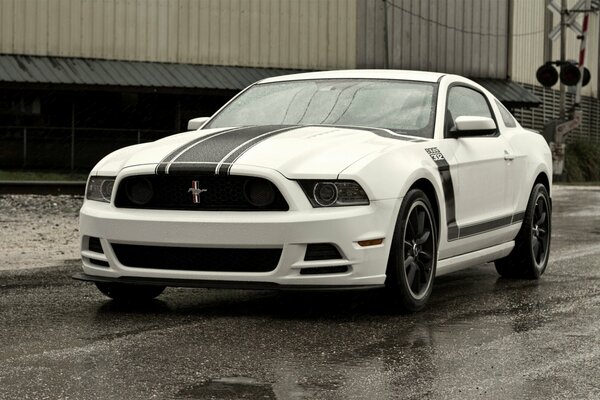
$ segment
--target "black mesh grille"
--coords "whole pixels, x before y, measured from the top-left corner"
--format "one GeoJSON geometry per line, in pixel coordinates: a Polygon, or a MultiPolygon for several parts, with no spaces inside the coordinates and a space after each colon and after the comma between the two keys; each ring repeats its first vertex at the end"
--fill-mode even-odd
{"type": "Polygon", "coordinates": [[[107,268],[109,267],[109,263],[105,261],[101,260],[97,260],[92,258],[87,258],[88,262],[97,266],[105,267],[107,268]]]}
{"type": "Polygon", "coordinates": [[[98,253],[102,253],[103,255],[103,252],[99,238],[95,237],[89,237],[88,240],[88,250],[91,251],[98,253]]]}
{"type": "Polygon", "coordinates": [[[342,258],[339,252],[336,247],[331,244],[327,243],[316,243],[312,244],[308,244],[307,247],[304,259],[306,261],[325,260],[340,259],[342,258]]]}
{"type": "Polygon", "coordinates": [[[156,209],[185,210],[243,211],[285,211],[290,208],[278,189],[269,181],[261,178],[240,176],[166,175],[147,175],[142,178],[146,178],[153,187],[153,195],[147,204],[135,204],[129,197],[127,193],[127,183],[142,177],[138,176],[127,177],[120,183],[117,191],[115,203],[116,207],[129,208],[156,209]],[[269,204],[261,206],[251,203],[246,197],[244,191],[249,184],[259,181],[268,183],[267,187],[271,187],[273,191],[273,200],[269,204]],[[190,190],[195,187],[204,191],[199,194],[199,203],[194,203],[194,196],[190,190]]]}
{"type": "Polygon", "coordinates": [[[310,275],[329,274],[344,273],[348,272],[348,266],[333,266],[329,267],[306,268],[301,268],[300,273],[302,275],[310,275]]]}
{"type": "Polygon", "coordinates": [[[244,249],[171,247],[132,245],[120,244],[111,244],[118,259],[122,264],[128,267],[173,270],[207,271],[226,272],[268,272],[275,269],[279,261],[283,249],[244,249]]]}

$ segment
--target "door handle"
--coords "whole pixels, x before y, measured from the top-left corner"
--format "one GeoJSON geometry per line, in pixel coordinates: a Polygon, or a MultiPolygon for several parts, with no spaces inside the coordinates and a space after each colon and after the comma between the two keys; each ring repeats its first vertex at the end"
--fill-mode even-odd
{"type": "Polygon", "coordinates": [[[504,158],[506,161],[510,161],[514,160],[515,156],[511,154],[507,151],[505,149],[504,154],[504,158]]]}

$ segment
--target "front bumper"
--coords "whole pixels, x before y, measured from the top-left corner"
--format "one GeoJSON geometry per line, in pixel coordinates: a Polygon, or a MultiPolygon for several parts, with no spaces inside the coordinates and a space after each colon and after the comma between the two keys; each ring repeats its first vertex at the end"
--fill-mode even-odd
{"type": "Polygon", "coordinates": [[[321,209],[295,206],[306,201],[304,194],[299,192],[303,199],[293,199],[290,211],[239,212],[148,210],[117,208],[110,204],[86,200],[80,213],[81,252],[84,272],[77,277],[84,280],[153,284],[166,284],[170,286],[209,286],[289,288],[294,286],[332,288],[350,285],[356,288],[382,285],[385,280],[385,271],[399,202],[395,199],[372,201],[370,205],[321,209]],[[152,246],[230,248],[279,248],[283,250],[276,268],[268,272],[224,272],[177,270],[155,268],[132,268],[120,262],[111,246],[116,243],[152,246]],[[339,251],[343,259],[311,261],[303,260],[309,243],[332,243],[339,251]],[[348,266],[347,273],[301,274],[300,269],[336,266],[348,266]],[[100,238],[102,253],[88,250],[87,237],[100,238]],[[356,242],[384,237],[383,244],[364,247],[356,242]]]}

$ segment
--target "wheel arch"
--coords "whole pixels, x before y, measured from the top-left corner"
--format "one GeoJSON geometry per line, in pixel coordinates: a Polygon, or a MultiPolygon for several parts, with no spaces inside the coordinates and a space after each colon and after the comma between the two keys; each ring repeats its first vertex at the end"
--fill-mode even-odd
{"type": "Polygon", "coordinates": [[[539,183],[541,183],[546,189],[548,193],[550,201],[550,210],[552,210],[552,204],[551,185],[548,176],[545,171],[542,171],[538,173],[532,186],[532,188],[539,183]]]}
{"type": "Polygon", "coordinates": [[[408,190],[419,189],[423,191],[431,203],[434,215],[434,219],[436,224],[436,235],[439,244],[440,238],[440,227],[441,219],[440,202],[434,184],[428,179],[423,177],[418,179],[413,183],[411,185],[408,190]]]}
{"type": "Polygon", "coordinates": [[[545,171],[540,171],[542,172],[539,172],[534,181],[533,186],[534,186],[539,183],[543,184],[548,192],[549,194],[551,189],[550,185],[550,181],[545,171]]]}

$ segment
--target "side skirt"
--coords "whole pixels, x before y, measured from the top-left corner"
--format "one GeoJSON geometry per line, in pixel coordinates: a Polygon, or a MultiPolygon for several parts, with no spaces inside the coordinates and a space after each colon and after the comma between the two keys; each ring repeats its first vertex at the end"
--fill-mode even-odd
{"type": "Polygon", "coordinates": [[[505,243],[480,250],[440,260],[438,260],[437,265],[436,277],[440,276],[476,265],[492,261],[506,256],[511,252],[515,244],[513,240],[505,243]]]}

